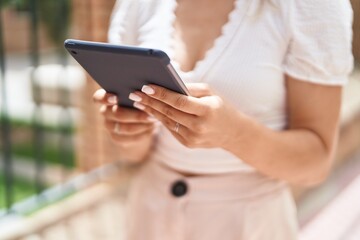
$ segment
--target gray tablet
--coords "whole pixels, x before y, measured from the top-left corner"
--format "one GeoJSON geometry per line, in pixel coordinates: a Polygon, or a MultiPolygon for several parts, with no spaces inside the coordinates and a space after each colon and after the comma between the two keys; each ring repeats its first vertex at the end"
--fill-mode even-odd
{"type": "Polygon", "coordinates": [[[155,84],[164,87],[168,89],[183,94],[190,95],[184,84],[170,63],[170,60],[166,53],[160,50],[154,49],[109,44],[103,43],[75,40],[69,39],[64,42],[65,47],[72,56],[90,75],[98,84],[108,92],[118,95],[119,105],[127,107],[133,107],[133,102],[127,98],[131,92],[141,89],[143,85],[150,84],[155,84]]]}

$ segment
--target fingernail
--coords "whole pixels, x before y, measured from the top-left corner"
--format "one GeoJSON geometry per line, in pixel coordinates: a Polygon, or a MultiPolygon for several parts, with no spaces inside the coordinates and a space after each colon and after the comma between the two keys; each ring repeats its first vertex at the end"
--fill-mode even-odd
{"type": "Polygon", "coordinates": [[[141,90],[143,92],[146,94],[151,95],[155,93],[155,90],[149,86],[145,85],[144,85],[141,90]]]}
{"type": "Polygon", "coordinates": [[[111,110],[113,111],[111,112],[115,112],[113,113],[117,112],[118,108],[118,105],[113,105],[115,106],[112,106],[111,110]]]}
{"type": "Polygon", "coordinates": [[[117,97],[115,96],[110,96],[111,97],[108,97],[107,101],[109,102],[107,103],[113,104],[117,104],[117,97]]]}
{"type": "Polygon", "coordinates": [[[143,99],[141,97],[133,93],[130,93],[129,95],[129,99],[136,102],[139,102],[143,99]]]}
{"type": "Polygon", "coordinates": [[[145,109],[145,106],[142,104],[138,102],[135,102],[133,105],[134,107],[138,109],[143,110],[145,109]]]}
{"type": "Polygon", "coordinates": [[[103,113],[107,110],[107,106],[106,105],[102,105],[100,108],[100,113],[103,113]]]}

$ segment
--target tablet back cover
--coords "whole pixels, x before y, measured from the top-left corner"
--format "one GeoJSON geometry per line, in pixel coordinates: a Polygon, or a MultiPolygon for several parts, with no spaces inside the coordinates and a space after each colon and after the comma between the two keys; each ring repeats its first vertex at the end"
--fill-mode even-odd
{"type": "Polygon", "coordinates": [[[164,52],[157,50],[141,48],[106,44],[73,40],[67,40],[64,45],[68,51],[77,61],[91,76],[98,84],[108,92],[116,94],[119,99],[119,105],[127,107],[133,107],[133,102],[128,97],[130,93],[141,89],[142,86],[148,84],[155,84],[179,93],[186,94],[186,93],[169,69],[170,60],[164,52]]]}

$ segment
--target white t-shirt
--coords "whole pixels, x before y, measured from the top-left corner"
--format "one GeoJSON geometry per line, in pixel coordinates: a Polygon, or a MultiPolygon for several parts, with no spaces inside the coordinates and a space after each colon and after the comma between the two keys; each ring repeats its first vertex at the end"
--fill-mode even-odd
{"type": "MultiPolygon", "coordinates": [[[[274,6],[268,5],[261,11],[257,12],[259,2],[264,0],[235,0],[235,9],[230,13],[228,22],[223,26],[222,35],[216,39],[214,45],[190,72],[182,72],[176,62],[171,61],[184,82],[206,82],[223,97],[232,102],[238,110],[250,116],[257,121],[274,130],[286,129],[287,122],[284,75],[288,74],[298,79],[318,84],[335,85],[344,85],[353,66],[353,59],[351,51],[352,35],[352,9],[348,0],[335,1],[315,0],[272,0],[274,6]]],[[[127,44],[160,49],[164,51],[172,58],[174,53],[172,37],[174,30],[173,23],[175,18],[176,0],[118,0],[114,10],[109,33],[109,42],[117,44],[127,44]]],[[[189,149],[177,141],[165,127],[161,127],[156,141],[155,148],[150,158],[162,162],[175,169],[196,173],[222,173],[255,170],[234,155],[222,149],[189,149]]]]}

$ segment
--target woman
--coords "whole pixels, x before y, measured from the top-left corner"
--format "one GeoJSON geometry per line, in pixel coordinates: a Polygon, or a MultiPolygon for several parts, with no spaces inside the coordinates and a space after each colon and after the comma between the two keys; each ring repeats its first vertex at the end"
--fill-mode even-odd
{"type": "Polygon", "coordinates": [[[287,183],[306,186],[317,184],[324,180],[331,166],[336,144],[342,88],[352,68],[351,41],[352,10],[349,1],[274,0],[121,0],[116,4],[109,33],[110,42],[162,49],[169,54],[173,64],[191,92],[191,96],[184,96],[151,84],[129,95],[138,111],[116,106],[117,98],[101,89],[94,94],[94,99],[102,104],[101,111],[105,118],[105,126],[118,146],[120,158],[130,161],[143,163],[130,192],[128,222],[128,239],[163,239],[210,240],[214,239],[289,240],[296,239],[297,232],[296,211],[287,183]]]}

